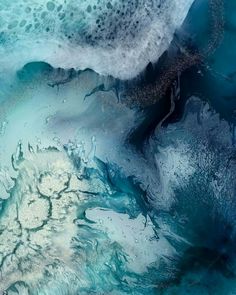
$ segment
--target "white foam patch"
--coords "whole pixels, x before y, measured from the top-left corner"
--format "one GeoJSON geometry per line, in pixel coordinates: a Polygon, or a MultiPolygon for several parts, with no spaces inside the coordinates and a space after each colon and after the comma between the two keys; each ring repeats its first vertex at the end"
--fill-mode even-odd
{"type": "Polygon", "coordinates": [[[134,77],[145,68],[148,63],[157,61],[160,56],[168,47],[173,37],[174,32],[181,26],[194,0],[178,0],[152,1],[148,0],[136,1],[131,0],[126,3],[117,0],[105,1],[84,1],[78,5],[77,1],[71,0],[66,2],[61,0],[45,2],[41,1],[25,1],[17,0],[16,2],[1,0],[0,5],[1,18],[0,27],[0,56],[1,70],[18,69],[28,62],[35,61],[45,61],[56,67],[84,69],[90,68],[101,74],[110,75],[122,79],[128,79],[134,77]]]}
{"type": "Polygon", "coordinates": [[[191,148],[186,144],[176,141],[174,148],[173,146],[162,148],[158,147],[159,152],[155,156],[156,163],[159,170],[160,184],[160,194],[162,201],[162,205],[167,207],[172,204],[174,196],[174,191],[175,187],[183,183],[187,182],[192,175],[193,175],[196,170],[196,164],[195,160],[190,152],[191,148]]]}
{"type": "MultiPolygon", "coordinates": [[[[0,293],[4,290],[10,290],[10,294],[14,294],[16,289],[23,294],[29,289],[41,289],[42,280],[44,288],[55,294],[68,294],[68,287],[71,294],[76,294],[79,288],[83,289],[100,280],[98,273],[107,270],[107,264],[116,252],[123,260],[123,268],[138,274],[149,271],[149,267],[157,267],[161,261],[166,262],[166,257],[174,255],[175,251],[165,237],[157,237],[154,226],[150,219],[140,214],[133,219],[127,214],[118,213],[112,210],[103,210],[94,206],[94,201],[99,201],[99,193],[105,200],[105,196],[111,197],[109,189],[109,185],[99,172],[90,175],[88,182],[86,178],[81,178],[80,171],[74,161],[76,155],[84,155],[80,163],[81,168],[85,162],[87,168],[92,167],[98,169],[94,160],[81,150],[79,146],[70,142],[67,147],[67,153],[54,148],[34,150],[30,145],[27,152],[23,150],[23,146],[19,144],[12,158],[13,165],[17,171],[16,181],[0,217],[0,293]],[[82,209],[88,200],[92,201],[86,205],[89,209],[85,211],[86,215],[86,220],[78,218],[78,210],[82,209]],[[63,293],[58,293],[57,289],[63,290],[63,286],[65,286],[63,293]],[[87,224],[88,219],[95,222],[87,224]],[[88,261],[90,269],[86,269],[88,261]],[[17,284],[24,281],[24,285],[17,284]],[[93,266],[96,260],[96,267],[93,266]]],[[[106,281],[113,286],[112,274],[106,281]]],[[[48,294],[46,290],[44,294],[48,294]]]]}
{"type": "Polygon", "coordinates": [[[234,195],[234,192],[229,189],[232,187],[232,171],[233,167],[226,167],[225,162],[229,155],[233,142],[233,135],[229,124],[220,118],[218,114],[213,111],[207,103],[202,103],[199,98],[191,97],[186,105],[184,114],[182,119],[174,124],[170,124],[166,127],[157,128],[155,132],[155,138],[150,140],[151,149],[154,151],[158,177],[160,180],[160,191],[154,199],[154,205],[158,207],[169,209],[175,201],[176,191],[177,188],[186,188],[197,179],[203,185],[205,185],[203,180],[207,178],[207,185],[214,194],[215,200],[220,199],[224,196],[223,192],[227,187],[227,193],[225,193],[228,197],[234,195]]]}
{"type": "Polygon", "coordinates": [[[73,192],[67,193],[55,192],[55,179],[60,177],[65,171],[69,174],[74,173],[73,167],[65,154],[55,151],[42,152],[29,154],[27,160],[22,160],[18,167],[19,173],[15,187],[5,211],[1,214],[0,227],[1,231],[0,248],[1,279],[0,286],[0,291],[7,288],[13,283],[18,280],[25,280],[29,282],[35,282],[37,279],[42,278],[45,266],[59,259],[65,264],[72,254],[70,247],[70,241],[77,231],[76,227],[73,222],[76,217],[76,208],[75,204],[79,203],[79,196],[73,192]],[[51,175],[51,180],[44,184],[48,191],[53,192],[58,195],[54,197],[40,195],[37,188],[41,181],[42,175],[51,175]]]}
{"type": "Polygon", "coordinates": [[[91,221],[96,222],[91,227],[102,230],[107,233],[110,239],[115,242],[119,243],[122,247],[127,255],[128,266],[130,270],[136,273],[142,273],[147,271],[149,266],[150,267],[158,262],[162,258],[170,256],[173,257],[175,253],[174,249],[170,244],[163,236],[158,239],[154,230],[154,226],[149,218],[146,219],[141,213],[136,219],[132,219],[126,214],[122,214],[109,210],[105,210],[102,208],[86,209],[86,217],[91,221]]]}

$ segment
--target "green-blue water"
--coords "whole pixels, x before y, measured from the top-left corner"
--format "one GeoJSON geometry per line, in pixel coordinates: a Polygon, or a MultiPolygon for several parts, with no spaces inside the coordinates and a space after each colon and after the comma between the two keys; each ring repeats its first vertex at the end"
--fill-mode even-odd
{"type": "Polygon", "coordinates": [[[125,294],[142,295],[148,294],[167,295],[231,295],[236,294],[235,228],[236,193],[235,172],[236,165],[235,142],[235,30],[236,8],[233,0],[158,1],[66,1],[19,1],[11,2],[0,0],[0,261],[0,294],[41,295],[125,294]]]}

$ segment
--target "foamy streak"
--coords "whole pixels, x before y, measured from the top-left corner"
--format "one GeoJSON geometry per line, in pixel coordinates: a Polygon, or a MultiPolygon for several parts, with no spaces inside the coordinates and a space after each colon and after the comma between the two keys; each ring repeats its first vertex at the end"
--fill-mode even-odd
{"type": "Polygon", "coordinates": [[[84,69],[91,68],[100,74],[109,75],[122,79],[128,79],[134,77],[145,68],[150,61],[154,63],[168,47],[175,31],[183,22],[194,0],[180,0],[150,1],[146,0],[136,1],[130,1],[126,4],[117,0],[110,1],[85,1],[79,5],[76,1],[71,0],[66,4],[60,0],[43,4],[39,1],[30,2],[18,0],[14,4],[10,1],[0,0],[1,15],[0,32],[0,62],[2,70],[10,69],[17,70],[29,61],[45,61],[56,67],[84,69]]]}
{"type": "MultiPolygon", "coordinates": [[[[194,183],[194,179],[198,179],[200,184],[200,178],[209,179],[207,183],[207,187],[211,187],[215,200],[224,198],[226,200],[223,190],[227,191],[227,198],[233,198],[233,186],[232,175],[234,175],[234,162],[229,169],[227,167],[227,159],[231,159],[229,154],[233,152],[232,135],[229,124],[225,120],[220,120],[219,115],[214,112],[208,104],[201,103],[199,98],[192,97],[187,104],[184,116],[180,122],[162,128],[156,129],[156,136],[155,140],[150,140],[150,145],[154,147],[155,159],[158,169],[158,174],[160,178],[160,191],[157,204],[168,209],[172,206],[176,199],[176,188],[188,186],[190,184],[194,183]],[[215,180],[212,176],[213,171],[217,176],[215,180]]],[[[216,200],[214,205],[216,207],[216,200]]]]}

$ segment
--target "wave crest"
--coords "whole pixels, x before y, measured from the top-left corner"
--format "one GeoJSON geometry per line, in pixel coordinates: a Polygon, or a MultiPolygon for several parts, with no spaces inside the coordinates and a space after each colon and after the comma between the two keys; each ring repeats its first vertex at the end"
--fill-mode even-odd
{"type": "Polygon", "coordinates": [[[150,61],[154,63],[168,47],[175,31],[182,23],[186,16],[190,7],[194,0],[178,0],[152,1],[148,0],[136,1],[131,0],[127,2],[115,0],[111,1],[82,1],[79,6],[77,1],[71,0],[66,3],[62,1],[50,1],[45,4],[35,1],[21,1],[13,2],[0,0],[1,17],[0,28],[0,52],[2,68],[9,68],[18,69],[28,62],[37,61],[45,61],[56,67],[84,69],[89,67],[101,74],[110,75],[122,79],[129,79],[141,72],[150,61]]]}

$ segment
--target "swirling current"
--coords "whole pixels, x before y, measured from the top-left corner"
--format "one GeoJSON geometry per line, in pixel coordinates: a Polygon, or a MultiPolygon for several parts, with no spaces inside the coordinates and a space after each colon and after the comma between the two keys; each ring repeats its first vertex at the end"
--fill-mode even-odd
{"type": "Polygon", "coordinates": [[[236,195],[236,120],[236,74],[236,3],[232,0],[31,0],[0,0],[0,295],[7,295],[146,295],[236,295],[236,195]]]}

